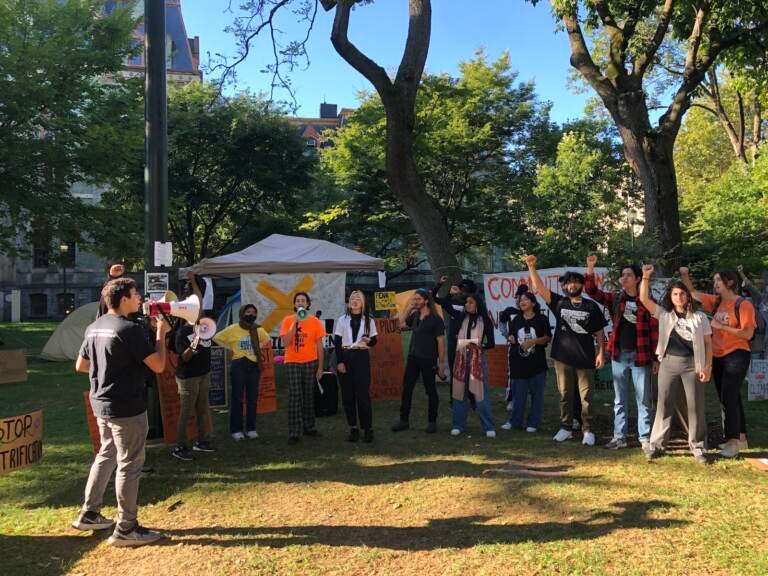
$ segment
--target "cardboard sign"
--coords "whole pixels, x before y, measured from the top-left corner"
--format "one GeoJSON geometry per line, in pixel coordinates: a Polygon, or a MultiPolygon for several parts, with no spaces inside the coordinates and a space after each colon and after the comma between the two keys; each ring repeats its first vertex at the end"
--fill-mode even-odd
{"type": "Polygon", "coordinates": [[[259,386],[259,393],[257,403],[257,414],[269,413],[277,411],[276,383],[275,374],[275,365],[273,361],[273,351],[268,349],[265,353],[265,360],[262,366],[262,371],[259,386]]]}
{"type": "Polygon", "coordinates": [[[497,388],[506,388],[508,385],[508,344],[496,344],[495,347],[486,352],[488,361],[489,373],[489,386],[497,388]]]}
{"type": "Polygon", "coordinates": [[[371,361],[371,386],[370,391],[372,400],[389,399],[400,399],[402,392],[402,382],[404,370],[404,363],[401,334],[398,329],[399,322],[397,318],[381,318],[375,320],[378,334],[376,345],[370,349],[371,361]]]}
{"type": "Polygon", "coordinates": [[[87,425],[92,444],[93,453],[96,454],[100,451],[100,434],[97,422],[91,407],[89,395],[90,394],[88,390],[83,392],[84,403],[86,414],[87,425]]]}
{"type": "Polygon", "coordinates": [[[755,401],[768,400],[768,360],[752,359],[749,371],[747,376],[748,386],[748,401],[755,401]]]}
{"type": "Polygon", "coordinates": [[[42,458],[43,452],[42,440],[43,436],[43,416],[42,409],[28,414],[0,419],[0,474],[9,473],[36,463],[42,458]]]}
{"type": "Polygon", "coordinates": [[[209,403],[210,407],[224,407],[228,406],[229,389],[229,374],[228,365],[226,359],[226,352],[225,348],[216,346],[211,346],[211,365],[209,395],[209,403]]]}
{"type": "Polygon", "coordinates": [[[374,292],[375,302],[375,310],[378,311],[391,310],[397,307],[396,297],[396,293],[393,291],[389,291],[385,292],[374,292]]]}
{"type": "Polygon", "coordinates": [[[25,353],[21,350],[4,350],[0,352],[0,384],[22,382],[26,382],[28,378],[27,373],[27,362],[25,353]]]}

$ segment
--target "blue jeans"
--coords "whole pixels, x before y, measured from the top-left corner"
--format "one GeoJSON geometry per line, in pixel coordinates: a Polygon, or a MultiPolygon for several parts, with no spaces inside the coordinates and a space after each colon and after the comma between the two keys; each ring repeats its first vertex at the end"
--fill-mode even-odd
{"type": "Polygon", "coordinates": [[[258,364],[246,358],[240,358],[232,361],[231,366],[231,393],[230,420],[230,433],[243,432],[243,410],[242,403],[244,391],[246,398],[246,431],[255,431],[256,405],[258,396],[260,376],[260,369],[258,364]]]}
{"type": "Polygon", "coordinates": [[[538,428],[540,423],[543,409],[543,400],[546,381],[546,370],[527,378],[512,378],[512,412],[509,422],[513,428],[522,428],[524,415],[529,394],[531,398],[531,408],[528,415],[527,422],[527,427],[538,428]]]}
{"type": "MultiPolygon", "coordinates": [[[[484,431],[495,431],[495,426],[492,419],[491,412],[491,403],[489,393],[489,388],[488,365],[486,355],[482,354],[483,380],[483,400],[476,402],[476,410],[480,418],[484,431]]],[[[464,430],[468,416],[468,397],[466,391],[464,397],[461,401],[454,398],[452,402],[452,427],[461,431],[464,430]]]]}
{"type": "Polygon", "coordinates": [[[638,436],[640,441],[648,441],[650,436],[651,422],[652,398],[650,371],[650,366],[635,366],[636,351],[619,352],[618,359],[612,360],[612,370],[615,396],[614,405],[614,438],[626,438],[628,431],[628,404],[630,392],[634,392],[638,413],[638,436]]]}

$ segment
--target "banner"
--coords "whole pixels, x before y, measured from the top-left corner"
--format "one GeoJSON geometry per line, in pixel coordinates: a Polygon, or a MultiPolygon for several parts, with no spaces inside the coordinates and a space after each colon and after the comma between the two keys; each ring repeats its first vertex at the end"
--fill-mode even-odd
{"type": "Polygon", "coordinates": [[[293,295],[298,292],[306,292],[311,296],[311,313],[322,312],[322,318],[335,320],[345,312],[345,295],[346,273],[302,273],[297,274],[241,274],[241,305],[252,304],[258,308],[258,321],[271,336],[278,336],[281,323],[284,318],[293,313],[293,295]]]}
{"type": "Polygon", "coordinates": [[[747,376],[748,386],[748,401],[755,401],[768,400],[768,360],[752,359],[749,371],[747,376]]]}
{"type": "Polygon", "coordinates": [[[0,474],[9,473],[36,463],[42,458],[43,452],[42,440],[43,436],[43,416],[42,409],[28,414],[0,419],[0,474]]]}
{"type": "MultiPolygon", "coordinates": [[[[518,272],[487,274],[483,275],[484,294],[487,307],[495,328],[495,340],[497,344],[504,344],[505,340],[498,329],[499,316],[504,309],[510,306],[516,306],[515,295],[518,285],[525,284],[532,288],[528,270],[518,272]]],[[[539,276],[550,291],[562,293],[558,280],[566,271],[574,271],[586,274],[586,267],[562,267],[538,270],[539,276]]],[[[606,278],[608,269],[603,267],[596,267],[594,271],[597,285],[601,286],[606,278]]],[[[555,321],[554,316],[546,306],[542,298],[537,295],[537,299],[543,310],[548,312],[551,325],[554,329],[555,321]]]]}

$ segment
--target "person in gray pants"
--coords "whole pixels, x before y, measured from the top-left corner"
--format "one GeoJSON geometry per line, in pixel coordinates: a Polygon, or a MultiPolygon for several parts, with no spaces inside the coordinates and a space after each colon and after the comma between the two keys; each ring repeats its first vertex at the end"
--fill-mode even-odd
{"type": "Polygon", "coordinates": [[[129,278],[120,278],[109,281],[102,290],[102,299],[106,302],[108,311],[88,327],[75,366],[78,372],[88,373],[90,382],[90,403],[99,428],[101,447],[92,464],[86,486],[84,504],[72,526],[79,530],[102,530],[114,527],[114,532],[107,541],[114,546],[141,546],[161,539],[163,534],[139,526],[137,498],[142,466],[145,459],[145,447],[148,425],[145,389],[145,365],[157,374],[163,371],[166,361],[165,337],[171,326],[158,318],[155,347],[148,342],[140,325],[127,318],[137,313],[141,304],[141,297],[133,280],[129,278]],[[115,484],[118,512],[117,524],[100,513],[107,483],[116,469],[115,484]]]}
{"type": "Polygon", "coordinates": [[[639,291],[639,300],[659,322],[659,335],[656,353],[660,361],[658,377],[658,397],[656,414],[648,447],[644,449],[648,460],[653,460],[663,454],[675,411],[675,404],[679,387],[683,386],[688,408],[689,447],[698,463],[706,464],[706,440],[707,430],[704,409],[705,402],[704,385],[709,381],[712,368],[712,332],[709,321],[703,313],[694,311],[692,295],[686,285],[680,281],[672,281],[659,305],[655,303],[650,296],[650,280],[654,269],[652,265],[644,265],[642,280],[639,291]]]}

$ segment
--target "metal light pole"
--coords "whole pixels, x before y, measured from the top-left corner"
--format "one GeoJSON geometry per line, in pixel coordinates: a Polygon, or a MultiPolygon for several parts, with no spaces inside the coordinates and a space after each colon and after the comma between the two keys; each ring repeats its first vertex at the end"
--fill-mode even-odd
{"type": "Polygon", "coordinates": [[[60,255],[63,273],[63,293],[62,297],[63,307],[63,315],[66,316],[67,314],[67,306],[68,302],[67,293],[67,287],[66,264],[66,257],[68,253],[69,247],[65,242],[60,245],[60,255]]]}
{"type": "Polygon", "coordinates": [[[167,118],[166,55],[165,0],[144,0],[145,14],[145,148],[146,156],[145,179],[145,266],[146,270],[155,270],[154,253],[155,241],[167,242],[168,204],[167,118]]]}

